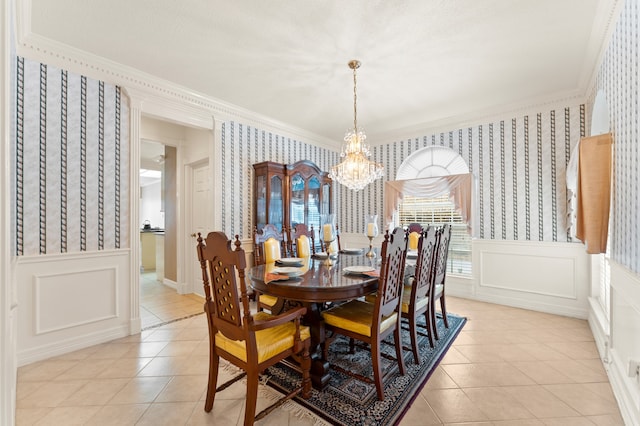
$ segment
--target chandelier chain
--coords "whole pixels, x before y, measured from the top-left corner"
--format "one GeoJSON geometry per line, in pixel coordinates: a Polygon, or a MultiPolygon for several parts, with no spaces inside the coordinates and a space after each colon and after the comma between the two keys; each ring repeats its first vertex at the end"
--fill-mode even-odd
{"type": "Polygon", "coordinates": [[[353,91],[354,97],[354,130],[356,134],[358,133],[357,118],[357,91],[356,86],[357,88],[356,72],[357,66],[353,66],[353,79],[354,87],[353,91]]]}

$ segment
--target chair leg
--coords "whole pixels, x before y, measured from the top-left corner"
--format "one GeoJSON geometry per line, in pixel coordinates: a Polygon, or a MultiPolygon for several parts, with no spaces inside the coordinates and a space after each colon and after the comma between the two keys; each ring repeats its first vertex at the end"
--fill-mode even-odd
{"type": "Polygon", "coordinates": [[[257,371],[247,371],[247,385],[246,402],[244,422],[245,426],[249,425],[253,425],[255,420],[255,414],[257,402],[257,396],[259,377],[257,371]]]}
{"type": "Polygon", "coordinates": [[[429,314],[434,337],[437,340],[439,340],[439,337],[437,329],[437,323],[436,314],[435,303],[432,303],[431,307],[430,308],[430,314],[429,314]]]}
{"type": "Polygon", "coordinates": [[[355,352],[355,342],[354,338],[350,338],[349,345],[350,352],[348,353],[354,354],[355,352]]]}
{"type": "Polygon", "coordinates": [[[446,328],[450,328],[449,327],[447,316],[446,306],[445,302],[444,291],[440,298],[441,311],[443,318],[444,324],[446,328]]]}
{"type": "Polygon", "coordinates": [[[371,344],[371,353],[373,372],[377,393],[378,398],[380,401],[384,400],[384,391],[382,381],[382,374],[380,362],[380,343],[376,338],[371,344]]]}
{"type": "Polygon", "coordinates": [[[404,361],[402,344],[401,335],[401,325],[399,321],[394,331],[394,340],[399,369],[401,374],[405,376],[406,372],[404,361]]]}
{"type": "Polygon", "coordinates": [[[428,334],[429,344],[430,342],[430,347],[433,348],[434,346],[433,327],[429,313],[428,309],[424,314],[425,318],[425,321],[428,334]]]}
{"type": "Polygon", "coordinates": [[[411,338],[411,343],[415,364],[420,364],[419,354],[418,354],[417,331],[417,326],[416,324],[417,320],[415,317],[415,313],[411,313],[409,320],[409,330],[411,338]]]}
{"type": "Polygon", "coordinates": [[[205,412],[210,412],[212,409],[214,401],[217,386],[217,382],[219,363],[219,359],[218,355],[214,353],[210,353],[210,357],[209,376],[207,392],[205,404],[205,412]]]}

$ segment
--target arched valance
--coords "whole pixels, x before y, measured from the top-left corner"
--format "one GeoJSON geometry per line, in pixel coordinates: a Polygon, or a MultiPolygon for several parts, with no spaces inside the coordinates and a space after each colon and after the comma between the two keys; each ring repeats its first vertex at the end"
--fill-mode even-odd
{"type": "Polygon", "coordinates": [[[471,232],[472,190],[472,173],[403,180],[389,181],[385,183],[385,218],[386,224],[393,223],[395,214],[397,213],[398,207],[405,195],[412,196],[433,198],[445,193],[449,193],[451,201],[462,218],[468,225],[471,232]]]}

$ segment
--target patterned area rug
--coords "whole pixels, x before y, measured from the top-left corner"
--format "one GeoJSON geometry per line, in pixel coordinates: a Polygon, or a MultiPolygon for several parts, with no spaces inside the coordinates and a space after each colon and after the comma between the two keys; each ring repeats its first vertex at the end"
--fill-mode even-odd
{"type": "MultiPolygon", "coordinates": [[[[368,345],[364,346],[356,345],[355,354],[349,354],[349,346],[348,339],[340,336],[332,343],[329,361],[331,365],[340,367],[331,369],[331,382],[324,391],[313,390],[311,398],[306,400],[296,396],[295,401],[330,423],[337,425],[393,425],[398,423],[466,322],[465,318],[448,314],[449,328],[445,328],[441,317],[437,322],[440,339],[436,341],[435,347],[431,349],[427,335],[419,335],[419,340],[421,363],[416,365],[411,350],[403,351],[407,374],[403,376],[399,374],[393,343],[393,335],[386,339],[389,344],[383,344],[382,350],[387,356],[382,356],[383,374],[387,374],[384,383],[385,400],[379,402],[373,380],[372,362],[368,345]],[[351,376],[345,372],[353,372],[371,378],[371,384],[351,376]]],[[[289,367],[279,364],[268,369],[266,373],[269,379],[267,384],[278,390],[287,391],[299,383],[300,375],[289,367]]],[[[403,342],[410,342],[410,338],[407,330],[403,330],[403,342]]]]}

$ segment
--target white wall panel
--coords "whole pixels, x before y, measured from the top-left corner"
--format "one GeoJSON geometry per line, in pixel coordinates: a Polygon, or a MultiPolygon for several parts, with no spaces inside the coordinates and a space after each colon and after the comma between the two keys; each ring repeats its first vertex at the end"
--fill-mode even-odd
{"type": "Polygon", "coordinates": [[[117,268],[112,266],[108,268],[88,269],[51,274],[34,275],[34,293],[35,335],[41,334],[117,317],[118,313],[117,298],[118,294],[117,281],[117,268]],[[74,297],[69,297],[70,293],[74,297]]]}
{"type": "Polygon", "coordinates": [[[18,288],[18,364],[23,365],[129,335],[131,294],[130,290],[130,254],[128,250],[21,257],[16,261],[16,281],[22,283],[18,288]]]}
{"type": "Polygon", "coordinates": [[[611,364],[609,370],[609,376],[623,415],[627,424],[640,424],[640,375],[630,376],[628,373],[630,361],[640,361],[640,276],[631,272],[621,264],[611,261],[611,311],[612,315],[611,328],[611,364]]]}
{"type": "Polygon", "coordinates": [[[476,299],[562,315],[584,318],[588,317],[589,275],[589,259],[581,244],[525,241],[473,240],[473,271],[474,279],[468,282],[472,289],[466,292],[459,282],[449,290],[449,294],[476,298],[476,299]]]}
{"type": "Polygon", "coordinates": [[[553,257],[545,255],[533,255],[525,250],[521,253],[510,253],[488,251],[480,252],[481,273],[480,286],[490,288],[506,290],[513,290],[547,296],[577,299],[575,276],[575,260],[572,256],[566,257],[553,257]]]}

